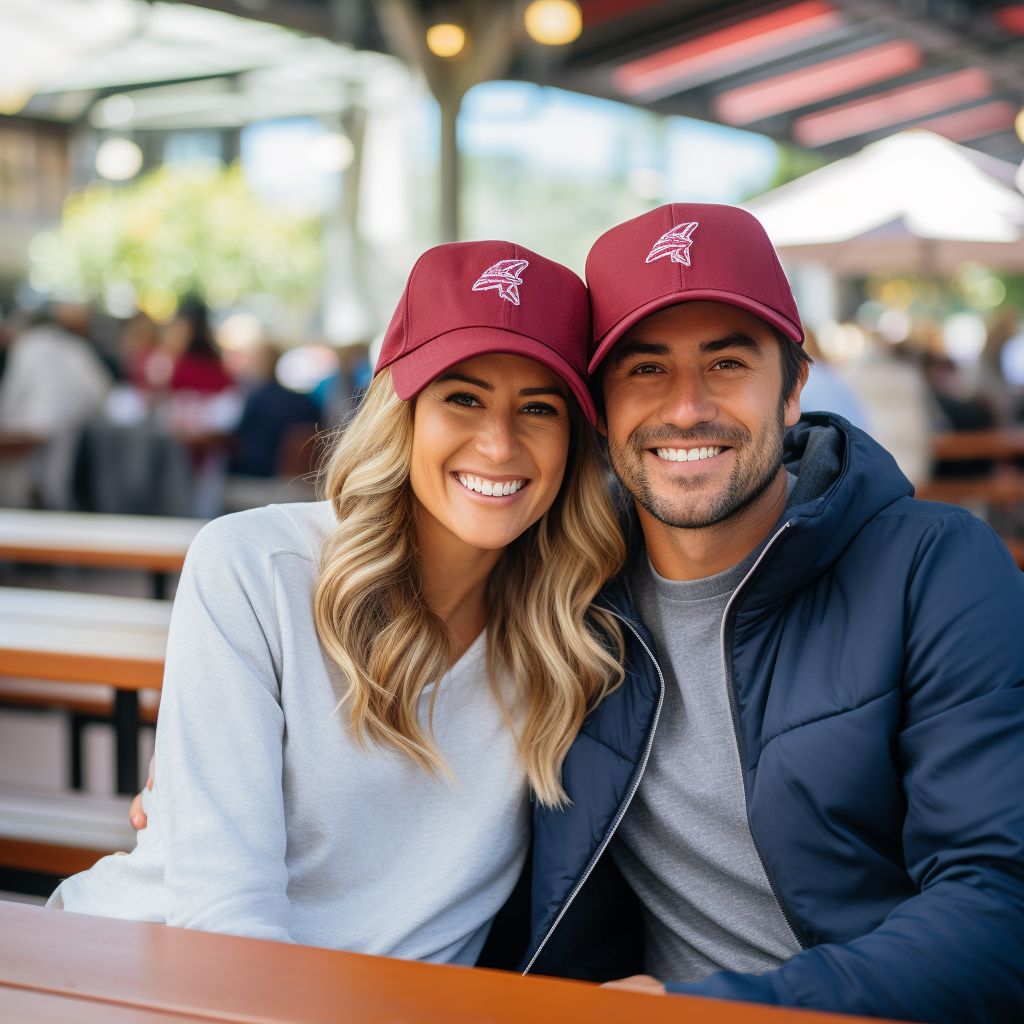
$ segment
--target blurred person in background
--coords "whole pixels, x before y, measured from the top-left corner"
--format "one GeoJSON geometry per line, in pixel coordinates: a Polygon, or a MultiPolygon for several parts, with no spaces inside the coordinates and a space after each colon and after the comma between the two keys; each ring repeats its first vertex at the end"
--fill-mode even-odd
{"type": "Polygon", "coordinates": [[[89,313],[85,306],[56,303],[42,319],[15,338],[10,347],[0,386],[0,428],[3,432],[32,436],[44,442],[32,459],[30,473],[33,488],[43,507],[54,509],[71,508],[71,489],[74,459],[80,428],[102,409],[103,400],[113,383],[111,375],[87,340],[89,313]]]}
{"type": "Polygon", "coordinates": [[[864,411],[855,392],[831,366],[824,355],[812,330],[804,324],[804,350],[811,359],[808,378],[800,395],[800,406],[802,411],[829,411],[841,416],[853,425],[863,429],[865,425],[864,411]]]}
{"type": "MultiPolygon", "coordinates": [[[[151,378],[150,363],[160,351],[160,334],[156,324],[148,315],[140,311],[123,326],[119,341],[119,360],[122,379],[139,389],[148,390],[158,385],[151,378]]],[[[164,386],[171,378],[165,367],[161,374],[158,370],[157,377],[161,378],[164,386]]]]}
{"type": "Polygon", "coordinates": [[[1014,423],[1017,410],[1017,399],[1003,372],[1002,361],[1003,350],[1007,343],[1021,333],[1021,310],[1009,302],[1001,308],[988,328],[986,343],[979,361],[977,385],[977,396],[984,401],[991,412],[994,425],[1008,426],[1014,423]]]}
{"type": "Polygon", "coordinates": [[[864,410],[865,430],[892,455],[901,471],[917,486],[932,477],[932,449],[931,438],[934,408],[928,384],[910,342],[898,346],[892,345],[870,332],[864,332],[864,354],[844,366],[845,379],[864,410]]]}
{"type": "Polygon", "coordinates": [[[230,471],[241,475],[267,478],[288,471],[281,466],[282,442],[302,432],[306,443],[313,438],[320,412],[312,397],[285,388],[277,379],[275,370],[281,351],[268,344],[259,347],[248,360],[247,375],[252,378],[253,389],[246,399],[243,415],[234,435],[235,446],[230,471]]]}
{"type": "Polygon", "coordinates": [[[171,390],[189,390],[198,392],[215,393],[232,386],[233,381],[221,362],[209,323],[209,315],[206,305],[196,299],[189,299],[182,304],[173,320],[163,330],[163,343],[165,350],[176,360],[169,382],[171,390]]]}

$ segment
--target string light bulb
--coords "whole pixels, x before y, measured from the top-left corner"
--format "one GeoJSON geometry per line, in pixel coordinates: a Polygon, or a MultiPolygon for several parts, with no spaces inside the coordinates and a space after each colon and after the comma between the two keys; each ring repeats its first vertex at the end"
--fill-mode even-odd
{"type": "Polygon", "coordinates": [[[582,31],[582,14],[579,5],[573,0],[534,0],[528,6],[524,14],[524,22],[527,33],[534,41],[544,45],[555,46],[565,45],[572,42],[579,37],[582,31]]]}
{"type": "Polygon", "coordinates": [[[464,47],[466,39],[464,30],[459,26],[448,22],[431,26],[426,33],[426,40],[428,48],[435,56],[446,58],[454,57],[460,53],[464,47]]]}

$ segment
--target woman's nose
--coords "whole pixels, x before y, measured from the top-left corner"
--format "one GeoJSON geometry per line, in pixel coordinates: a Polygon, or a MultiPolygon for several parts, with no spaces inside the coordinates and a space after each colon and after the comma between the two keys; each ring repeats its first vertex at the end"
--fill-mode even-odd
{"type": "Polygon", "coordinates": [[[519,451],[520,443],[516,430],[514,418],[506,416],[496,415],[489,418],[477,438],[475,447],[478,452],[496,464],[502,464],[511,460],[519,451]]]}

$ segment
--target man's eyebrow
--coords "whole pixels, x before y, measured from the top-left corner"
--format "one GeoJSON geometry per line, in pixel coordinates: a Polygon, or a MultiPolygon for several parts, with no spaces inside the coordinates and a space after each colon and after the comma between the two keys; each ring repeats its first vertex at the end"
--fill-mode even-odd
{"type": "Polygon", "coordinates": [[[537,387],[535,388],[525,388],[520,390],[520,396],[557,395],[564,399],[566,396],[562,390],[555,387],[537,387]]]}
{"type": "Polygon", "coordinates": [[[721,338],[702,342],[700,348],[703,353],[713,353],[729,348],[738,347],[756,350],[760,350],[760,344],[753,338],[740,332],[736,332],[721,338]]]}
{"type": "Polygon", "coordinates": [[[613,356],[613,365],[618,366],[621,362],[630,357],[640,355],[668,355],[670,350],[667,345],[636,340],[627,343],[613,356]]]}
{"type": "Polygon", "coordinates": [[[450,372],[437,377],[438,382],[451,381],[459,381],[477,386],[488,391],[494,391],[494,387],[486,382],[460,373],[450,372]]]}

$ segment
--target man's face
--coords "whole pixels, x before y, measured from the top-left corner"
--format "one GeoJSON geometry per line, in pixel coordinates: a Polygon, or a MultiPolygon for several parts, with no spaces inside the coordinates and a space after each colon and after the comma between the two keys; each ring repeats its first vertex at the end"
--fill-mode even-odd
{"type": "Polygon", "coordinates": [[[799,387],[787,398],[782,397],[782,363],[778,340],[764,320],[732,305],[697,300],[673,306],[646,317],[623,335],[605,362],[602,382],[609,453],[615,472],[646,512],[670,527],[698,529],[715,525],[755,501],[779,474],[785,429],[799,420],[799,387]]]}

